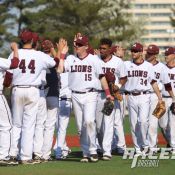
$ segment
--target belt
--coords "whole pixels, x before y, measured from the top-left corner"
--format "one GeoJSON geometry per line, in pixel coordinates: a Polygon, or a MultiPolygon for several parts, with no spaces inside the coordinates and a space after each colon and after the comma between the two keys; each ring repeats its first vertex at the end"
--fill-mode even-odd
{"type": "Polygon", "coordinates": [[[146,94],[150,94],[150,92],[148,91],[143,91],[141,92],[125,92],[125,95],[131,95],[136,96],[146,94]]]}
{"type": "Polygon", "coordinates": [[[72,93],[83,94],[90,92],[97,92],[97,90],[93,88],[92,88],[89,90],[84,92],[78,91],[76,91],[72,90],[72,93]]]}
{"type": "Polygon", "coordinates": [[[35,85],[15,85],[12,87],[25,88],[29,88],[34,87],[39,88],[39,86],[35,85]]]}
{"type": "Polygon", "coordinates": [[[65,100],[66,101],[71,101],[71,98],[61,97],[58,99],[61,101],[65,100]]]}
{"type": "Polygon", "coordinates": [[[104,93],[106,91],[102,90],[98,90],[99,93],[104,93]]]}
{"type": "Polygon", "coordinates": [[[173,98],[170,96],[163,96],[163,98],[173,98]]]}

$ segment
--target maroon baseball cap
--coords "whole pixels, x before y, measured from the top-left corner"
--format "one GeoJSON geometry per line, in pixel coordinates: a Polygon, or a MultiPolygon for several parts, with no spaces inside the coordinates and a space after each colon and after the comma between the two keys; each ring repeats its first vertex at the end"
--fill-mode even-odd
{"type": "Polygon", "coordinates": [[[40,38],[39,38],[38,34],[33,32],[32,35],[33,39],[33,43],[37,43],[37,40],[38,42],[40,38]]]}
{"type": "Polygon", "coordinates": [[[41,45],[42,51],[46,52],[46,53],[50,52],[51,48],[53,48],[54,47],[52,41],[48,40],[43,40],[45,41],[42,41],[41,45]]]}
{"type": "Polygon", "coordinates": [[[82,44],[80,45],[84,46],[88,45],[88,41],[89,43],[88,37],[84,36],[79,36],[81,37],[78,37],[75,43],[78,44],[82,44]]]}
{"type": "Polygon", "coordinates": [[[137,42],[133,44],[131,48],[131,52],[143,52],[143,45],[137,42]]]}
{"type": "Polygon", "coordinates": [[[172,47],[168,47],[165,51],[165,56],[168,56],[172,54],[175,54],[175,48],[172,47]]]}
{"type": "Polygon", "coordinates": [[[31,31],[27,30],[24,30],[20,33],[19,38],[25,43],[32,41],[33,37],[33,33],[31,31]]]}
{"type": "Polygon", "coordinates": [[[153,44],[151,44],[151,46],[150,44],[146,50],[148,54],[156,54],[154,55],[159,54],[159,47],[153,44]]]}

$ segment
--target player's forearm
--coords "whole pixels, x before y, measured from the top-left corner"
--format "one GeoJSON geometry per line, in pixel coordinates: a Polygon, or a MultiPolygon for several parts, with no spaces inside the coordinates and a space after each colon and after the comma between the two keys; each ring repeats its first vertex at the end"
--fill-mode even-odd
{"type": "Polygon", "coordinates": [[[57,54],[54,48],[50,48],[52,49],[50,50],[53,57],[55,58],[57,55],[57,54]]]}
{"type": "Polygon", "coordinates": [[[64,72],[64,59],[60,59],[59,63],[56,69],[58,73],[60,73],[64,72]]]}
{"type": "Polygon", "coordinates": [[[101,82],[102,87],[105,92],[105,94],[107,98],[110,97],[111,97],[111,95],[107,81],[104,75],[100,80],[101,82]]]}
{"type": "Polygon", "coordinates": [[[162,98],[161,93],[158,87],[157,82],[154,82],[152,85],[153,89],[157,96],[159,101],[162,101],[162,98]]]}

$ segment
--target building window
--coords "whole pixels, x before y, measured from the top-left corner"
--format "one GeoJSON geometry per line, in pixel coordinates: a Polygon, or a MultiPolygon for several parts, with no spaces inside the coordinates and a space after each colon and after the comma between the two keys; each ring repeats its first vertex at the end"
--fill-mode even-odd
{"type": "Polygon", "coordinates": [[[169,40],[169,38],[150,38],[150,41],[155,42],[159,42],[157,41],[164,42],[168,42],[169,40]]]}
{"type": "Polygon", "coordinates": [[[149,5],[147,4],[134,4],[134,8],[139,9],[149,8],[149,5]]]}
{"type": "Polygon", "coordinates": [[[170,4],[150,4],[150,8],[156,9],[154,8],[160,8],[164,9],[167,8],[171,8],[172,5],[170,4]]]}
{"type": "Polygon", "coordinates": [[[156,25],[162,25],[160,26],[166,25],[170,25],[170,22],[168,21],[153,21],[149,23],[154,26],[154,25],[158,26],[156,25]]]}
{"type": "Polygon", "coordinates": [[[171,13],[151,13],[150,16],[153,17],[168,17],[172,15],[171,13]]]}
{"type": "Polygon", "coordinates": [[[153,33],[157,34],[155,33],[166,33],[168,31],[166,30],[149,30],[149,32],[153,34],[153,33]]]}

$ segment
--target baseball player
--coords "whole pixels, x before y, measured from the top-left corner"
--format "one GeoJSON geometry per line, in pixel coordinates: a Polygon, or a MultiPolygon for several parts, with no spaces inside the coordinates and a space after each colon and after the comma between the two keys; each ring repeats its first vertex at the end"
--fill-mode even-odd
{"type": "Polygon", "coordinates": [[[1,114],[0,123],[0,165],[17,165],[18,163],[18,162],[11,160],[10,161],[9,152],[11,140],[11,136],[12,122],[11,113],[6,99],[4,95],[3,94],[3,80],[4,82],[4,86],[6,83],[4,80],[5,71],[9,69],[16,69],[19,63],[18,54],[18,47],[16,43],[11,43],[11,47],[13,51],[13,58],[11,61],[6,59],[0,58],[0,110],[1,114]]]}
{"type": "Polygon", "coordinates": [[[126,61],[125,63],[127,71],[127,75],[128,79],[125,85],[126,94],[128,94],[128,104],[129,116],[131,128],[132,138],[133,140],[136,153],[136,156],[143,155],[147,151],[148,147],[147,135],[148,129],[148,125],[150,106],[150,95],[151,85],[154,90],[158,98],[158,101],[161,102],[162,98],[157,84],[154,76],[153,67],[152,65],[143,59],[143,46],[139,43],[135,43],[131,48],[131,52],[132,60],[130,61],[126,61]],[[144,149],[144,151],[141,150],[144,149]]]}
{"type": "Polygon", "coordinates": [[[65,61],[64,66],[66,72],[69,72],[68,83],[69,81],[69,86],[72,92],[72,102],[78,129],[80,136],[80,140],[81,148],[83,152],[83,157],[80,162],[88,162],[89,160],[92,162],[98,162],[97,150],[96,141],[95,143],[96,137],[95,114],[97,98],[97,92],[96,87],[97,89],[98,79],[100,78],[102,85],[105,90],[107,97],[112,100],[113,99],[110,93],[105,77],[103,76],[102,69],[101,65],[102,63],[98,57],[87,53],[88,45],[88,38],[85,36],[78,36],[74,42],[75,50],[77,55],[69,55],[65,61]]]}
{"type": "MultiPolygon", "coordinates": [[[[118,133],[118,137],[120,141],[123,140],[125,147],[125,141],[123,128],[122,119],[120,114],[119,103],[116,99],[115,104],[115,108],[110,116],[106,116],[101,112],[105,101],[106,100],[105,95],[103,90],[101,89],[97,99],[96,119],[97,131],[97,135],[99,144],[102,148],[103,154],[102,160],[110,160],[112,156],[111,153],[111,146],[113,138],[114,128],[114,118],[116,118],[117,122],[117,124],[116,129],[118,133]],[[118,109],[119,113],[117,111],[118,109]]],[[[112,42],[111,40],[106,38],[102,38],[100,41],[100,57],[103,61],[103,65],[102,67],[104,75],[108,71],[114,74],[119,80],[117,83],[118,88],[120,88],[126,83],[127,79],[125,67],[123,61],[119,58],[111,54],[111,50],[112,42]]],[[[122,146],[124,145],[119,145],[122,146]]]]}
{"type": "Polygon", "coordinates": [[[61,78],[61,85],[59,101],[59,110],[57,124],[57,141],[55,147],[55,156],[57,160],[61,160],[66,158],[71,151],[68,147],[66,143],[66,133],[68,125],[71,112],[72,107],[71,94],[71,90],[69,89],[68,82],[68,72],[66,72],[60,74],[61,78]]]}
{"type": "MultiPolygon", "coordinates": [[[[125,116],[126,110],[127,101],[126,97],[127,98],[124,92],[124,87],[121,87],[120,90],[120,92],[122,96],[122,101],[118,101],[118,105],[117,103],[118,108],[116,108],[116,113],[114,123],[114,133],[112,147],[112,153],[119,155],[123,155],[126,149],[126,144],[123,132],[123,120],[125,116]],[[122,121],[122,125],[121,123],[122,121]],[[122,117],[119,117],[120,116],[122,117]]],[[[125,53],[125,49],[119,46],[112,46],[111,49],[111,54],[112,54],[122,59],[123,61],[125,53]]],[[[116,82],[119,83],[119,79],[120,78],[116,77],[116,82]]]]}
{"type": "MultiPolygon", "coordinates": [[[[171,86],[170,79],[168,75],[167,69],[164,64],[160,63],[162,62],[157,61],[158,53],[159,55],[159,50],[158,46],[151,44],[153,45],[149,45],[147,49],[145,59],[153,65],[154,73],[154,77],[158,84],[158,85],[161,92],[162,89],[164,85],[167,92],[168,91],[170,95],[172,94],[173,99],[174,97],[171,86]]],[[[148,137],[149,151],[152,153],[157,152],[157,145],[158,119],[154,116],[152,114],[158,102],[158,99],[152,88],[151,88],[150,92],[151,99],[151,103],[149,117],[149,122],[148,137]]]]}
{"type": "MultiPolygon", "coordinates": [[[[50,57],[42,52],[37,51],[32,48],[33,38],[32,32],[28,31],[23,31],[20,35],[21,40],[23,44],[23,48],[19,50],[19,61],[20,59],[19,67],[13,71],[12,90],[12,104],[13,126],[12,131],[13,135],[12,146],[11,145],[10,156],[17,156],[19,153],[19,159],[21,164],[33,164],[39,162],[32,161],[33,146],[34,128],[35,130],[36,117],[38,109],[38,103],[40,95],[38,86],[39,87],[42,82],[41,75],[41,71],[48,68],[54,67],[56,63],[53,58],[50,57]],[[20,147],[18,151],[18,143],[20,147]]],[[[12,54],[9,57],[11,60],[12,54]]]]}
{"type": "MultiPolygon", "coordinates": [[[[43,153],[42,157],[45,161],[52,160],[51,155],[51,153],[53,138],[55,127],[56,122],[58,117],[59,96],[60,82],[60,73],[55,70],[57,69],[53,68],[51,68],[47,70],[46,78],[47,82],[47,84],[45,87],[46,96],[47,108],[47,117],[44,123],[44,140],[42,148],[42,153],[43,153]]],[[[54,48],[52,42],[48,40],[46,40],[42,42],[42,47],[44,52],[53,56],[53,57],[56,56],[54,52],[54,48]],[[45,44],[47,42],[50,42],[50,45],[47,43],[47,48],[45,44]],[[49,50],[50,48],[50,52],[49,50]]]]}
{"type": "MultiPolygon", "coordinates": [[[[166,112],[162,118],[160,118],[159,123],[159,124],[163,131],[169,144],[172,149],[172,154],[175,154],[175,118],[174,113],[173,115],[170,109],[170,105],[171,107],[172,102],[175,102],[175,99],[171,97],[173,97],[173,95],[171,95],[167,92],[166,88],[163,88],[162,92],[163,98],[164,102],[165,100],[166,108],[166,112]]],[[[165,58],[166,66],[170,80],[173,93],[174,95],[175,93],[175,85],[174,87],[175,79],[175,48],[171,47],[168,47],[165,51],[165,58]]]]}
{"type": "Polygon", "coordinates": [[[42,84],[39,86],[40,94],[38,105],[38,109],[36,119],[35,129],[34,133],[33,148],[33,159],[37,161],[37,160],[40,161],[42,160],[42,154],[43,156],[42,149],[43,144],[44,126],[44,122],[46,121],[47,115],[46,97],[45,92],[44,86],[46,85],[46,70],[43,70],[41,73],[42,84]]]}
{"type": "MultiPolygon", "coordinates": [[[[46,86],[46,70],[42,70],[41,75],[41,86],[39,86],[40,92],[40,96],[38,104],[38,109],[36,119],[35,130],[34,134],[33,149],[33,158],[34,160],[39,162],[42,161],[42,149],[41,151],[43,144],[43,137],[44,127],[44,123],[47,117],[46,97],[45,95],[44,88],[45,84],[46,86]]],[[[32,49],[33,47],[36,51],[37,50],[39,45],[38,42],[39,38],[37,33],[32,33],[33,38],[32,49]]]]}

